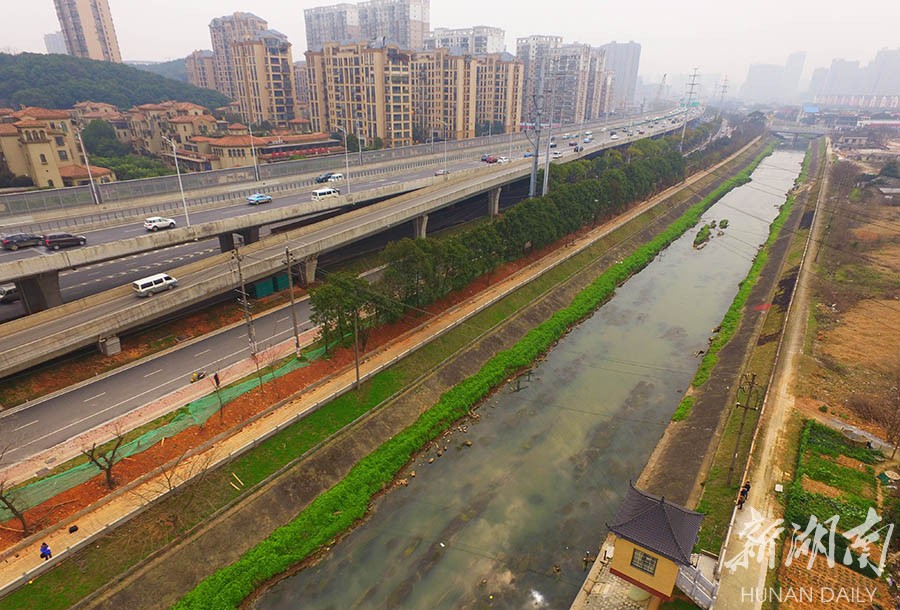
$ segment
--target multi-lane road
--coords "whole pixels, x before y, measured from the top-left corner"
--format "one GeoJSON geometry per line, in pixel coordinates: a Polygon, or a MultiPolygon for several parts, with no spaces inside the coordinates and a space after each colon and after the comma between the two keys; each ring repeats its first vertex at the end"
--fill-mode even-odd
{"type": "MultiPolygon", "coordinates": [[[[191,372],[197,370],[219,370],[250,355],[245,327],[238,327],[212,335],[143,363],[123,369],[103,378],[19,409],[0,413],[0,442],[16,447],[7,453],[6,460],[17,462],[53,447],[65,440],[112,420],[157,398],[188,384],[191,372]]],[[[209,256],[219,251],[217,240],[207,240],[68,272],[60,279],[67,300],[129,283],[135,278],[183,264],[187,260],[209,256]]],[[[290,338],[292,331],[290,310],[282,309],[256,319],[256,337],[261,347],[290,338]]],[[[145,231],[141,225],[128,224],[94,231],[87,234],[90,243],[102,243],[127,237],[145,231]]],[[[247,212],[248,207],[244,202],[190,214],[192,223],[205,222],[247,212]]],[[[377,186],[389,181],[409,180],[409,170],[402,174],[359,183],[360,190],[377,186]]],[[[308,199],[307,192],[275,198],[271,206],[289,206],[308,199]]],[[[297,304],[297,315],[301,328],[310,328],[308,304],[305,300],[297,304]]],[[[586,146],[587,150],[609,142],[610,132],[595,130],[594,140],[586,146]]],[[[483,164],[475,158],[450,165],[451,172],[478,167],[483,164]]],[[[557,138],[562,157],[558,162],[564,162],[575,156],[565,140],[557,138]]],[[[0,256],[42,256],[44,250],[30,249],[0,256]]],[[[432,175],[435,171],[433,167],[413,172],[418,176],[432,175]]],[[[671,125],[661,125],[655,130],[645,127],[647,137],[671,125]]]]}

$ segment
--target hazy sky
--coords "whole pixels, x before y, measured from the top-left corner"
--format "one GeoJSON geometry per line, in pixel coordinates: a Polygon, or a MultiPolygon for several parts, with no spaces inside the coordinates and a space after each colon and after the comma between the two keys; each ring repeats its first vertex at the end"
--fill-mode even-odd
{"type": "MultiPolygon", "coordinates": [[[[783,63],[789,53],[800,50],[807,51],[805,74],[837,57],[867,63],[881,47],[900,48],[900,0],[856,0],[848,3],[831,0],[696,0],[687,3],[668,0],[515,0],[431,0],[431,27],[497,26],[506,30],[507,50],[515,52],[515,38],[533,34],[562,35],[564,42],[582,42],[597,45],[615,40],[621,42],[633,40],[642,44],[640,74],[656,78],[663,73],[684,74],[696,66],[702,74],[725,74],[736,88],[745,80],[749,63],[783,63]]],[[[194,50],[211,48],[208,26],[211,19],[238,11],[251,12],[268,21],[270,27],[284,33],[294,45],[294,58],[299,61],[306,47],[303,9],[339,2],[255,0],[109,0],[123,58],[127,60],[167,60],[183,57],[194,50]]],[[[5,3],[0,34],[0,50],[7,52],[45,52],[43,35],[60,29],[52,0],[5,3]]]]}

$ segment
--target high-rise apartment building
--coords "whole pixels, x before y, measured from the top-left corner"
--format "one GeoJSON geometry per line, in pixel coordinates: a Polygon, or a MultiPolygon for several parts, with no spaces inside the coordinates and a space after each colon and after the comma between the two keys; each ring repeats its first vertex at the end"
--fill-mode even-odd
{"type": "Polygon", "coordinates": [[[641,45],[633,41],[626,43],[618,43],[614,41],[600,47],[604,50],[606,58],[606,67],[614,73],[613,98],[613,110],[619,110],[628,108],[634,105],[634,97],[637,81],[637,77],[640,59],[641,45]]]}
{"type": "Polygon", "coordinates": [[[545,76],[550,74],[553,53],[562,43],[562,38],[558,36],[533,35],[517,39],[516,56],[524,65],[523,114],[526,122],[534,122],[537,118],[536,113],[540,107],[542,96],[545,90],[545,76]]]}
{"type": "Polygon", "coordinates": [[[309,90],[310,88],[306,61],[298,61],[294,63],[294,75],[296,91],[296,97],[298,105],[302,110],[308,107],[310,95],[309,90]]]}
{"type": "Polygon", "coordinates": [[[48,54],[68,54],[65,41],[65,37],[62,31],[56,31],[58,32],[49,33],[44,35],[45,46],[48,54]]]}
{"type": "Polygon", "coordinates": [[[213,51],[208,50],[197,50],[189,55],[185,59],[188,82],[195,86],[210,89],[217,90],[215,75],[215,64],[213,51]]]}
{"type": "Polygon", "coordinates": [[[523,121],[522,114],[522,100],[524,81],[524,64],[510,54],[505,53],[479,55],[474,58],[478,69],[476,79],[476,124],[482,126],[479,135],[518,132],[523,121]],[[485,132],[484,125],[489,126],[485,132]]]}
{"type": "Polygon", "coordinates": [[[86,58],[121,63],[121,57],[117,38],[107,0],[55,0],[55,7],[65,40],[67,50],[70,55],[86,58]]]}
{"type": "Polygon", "coordinates": [[[328,43],[320,50],[306,51],[306,58],[310,90],[310,117],[313,131],[352,134],[368,143],[377,137],[388,147],[408,146],[413,142],[410,71],[411,52],[392,45],[370,47],[365,43],[357,42],[345,44],[328,43]]]}
{"type": "Polygon", "coordinates": [[[484,26],[477,26],[470,28],[460,28],[456,29],[442,28],[436,28],[425,37],[425,48],[429,50],[439,48],[446,48],[457,52],[475,54],[481,54],[500,53],[505,51],[505,31],[500,28],[484,26]]]}
{"type": "Polygon", "coordinates": [[[287,127],[289,121],[295,117],[297,110],[291,46],[285,35],[274,30],[265,30],[254,33],[251,39],[235,42],[232,46],[233,74],[233,85],[236,99],[239,104],[241,114],[245,121],[252,123],[268,122],[279,127],[287,127]]]}
{"type": "Polygon", "coordinates": [[[592,50],[589,44],[572,43],[558,46],[552,53],[551,69],[547,77],[550,93],[548,110],[550,119],[553,123],[571,124],[583,122],[587,116],[587,97],[592,55],[592,50]]]}
{"type": "Polygon", "coordinates": [[[605,68],[605,52],[599,48],[592,48],[590,52],[590,65],[587,76],[585,106],[585,119],[595,119],[604,117],[611,110],[613,81],[613,73],[605,68]]]}
{"type": "Polygon", "coordinates": [[[394,45],[370,45],[363,43],[328,43],[320,50],[306,52],[309,82],[310,114],[313,130],[335,133],[342,131],[368,142],[377,137],[387,146],[401,146],[431,140],[473,138],[479,125],[484,133],[516,131],[521,121],[522,64],[509,54],[470,55],[454,53],[448,49],[405,51],[394,45]]]}
{"type": "Polygon", "coordinates": [[[359,41],[364,39],[360,26],[357,5],[345,3],[331,6],[316,7],[304,10],[304,15],[306,30],[307,47],[311,50],[320,50],[326,42],[344,42],[359,41]]]}
{"type": "Polygon", "coordinates": [[[251,40],[257,32],[269,29],[266,21],[250,13],[236,12],[232,15],[213,19],[209,25],[214,57],[214,80],[216,90],[233,99],[237,99],[237,95],[234,79],[234,69],[233,48],[235,43],[251,40]]]}
{"type": "Polygon", "coordinates": [[[430,0],[371,0],[356,4],[342,4],[312,8],[304,11],[307,39],[307,45],[310,50],[321,50],[326,43],[380,40],[384,43],[394,43],[401,49],[423,49],[425,45],[425,38],[430,29],[430,0]]]}

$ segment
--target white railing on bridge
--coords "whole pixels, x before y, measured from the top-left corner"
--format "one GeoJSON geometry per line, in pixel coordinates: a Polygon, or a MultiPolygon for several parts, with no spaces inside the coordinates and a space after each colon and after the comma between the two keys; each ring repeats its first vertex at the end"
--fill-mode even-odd
{"type": "Polygon", "coordinates": [[[705,610],[711,609],[714,605],[718,589],[718,583],[710,581],[701,571],[698,567],[692,566],[681,566],[676,581],[676,585],[679,589],[699,606],[705,610]]]}

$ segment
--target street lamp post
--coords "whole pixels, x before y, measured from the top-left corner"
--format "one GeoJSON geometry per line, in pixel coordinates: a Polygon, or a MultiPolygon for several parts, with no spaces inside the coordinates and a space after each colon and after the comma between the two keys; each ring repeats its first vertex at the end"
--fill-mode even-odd
{"type": "Polygon", "coordinates": [[[359,165],[361,169],[363,163],[362,150],[362,146],[361,129],[359,120],[358,116],[356,120],[357,132],[357,144],[359,156],[359,165]]]}
{"type": "Polygon", "coordinates": [[[78,139],[85,161],[85,165],[88,173],[90,189],[93,201],[96,205],[100,204],[99,192],[97,190],[92,175],[89,159],[85,149],[80,129],[77,132],[78,139]]]}
{"type": "Polygon", "coordinates": [[[351,192],[351,185],[349,169],[349,153],[347,145],[347,130],[339,126],[336,128],[341,131],[344,137],[345,159],[346,174],[347,186],[347,194],[349,195],[351,192]]]}
{"type": "Polygon", "coordinates": [[[259,169],[252,130],[252,122],[248,121],[248,128],[250,139],[251,151],[251,155],[253,159],[255,181],[260,182],[260,176],[259,169]]]}
{"type": "Polygon", "coordinates": [[[188,210],[186,202],[180,170],[177,158],[177,154],[176,145],[174,140],[165,136],[162,136],[163,139],[171,144],[172,148],[173,159],[175,164],[178,181],[187,227],[191,226],[188,210]]]}

